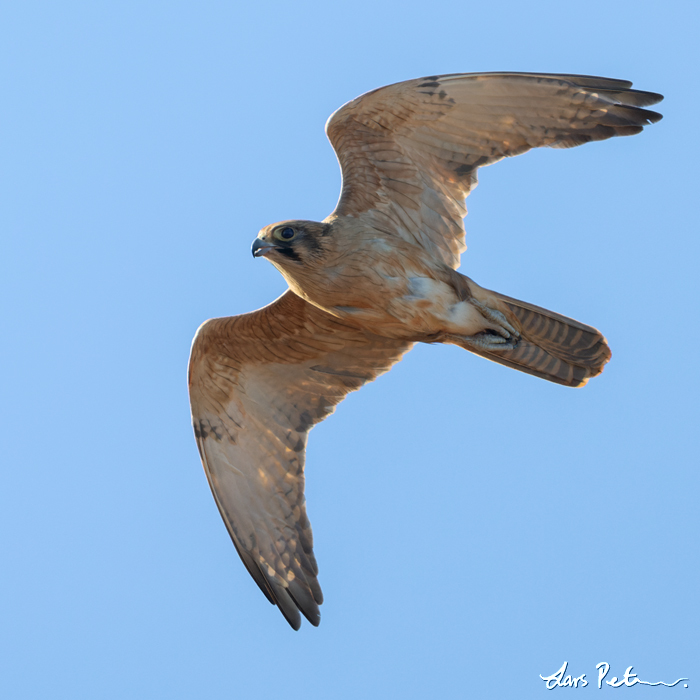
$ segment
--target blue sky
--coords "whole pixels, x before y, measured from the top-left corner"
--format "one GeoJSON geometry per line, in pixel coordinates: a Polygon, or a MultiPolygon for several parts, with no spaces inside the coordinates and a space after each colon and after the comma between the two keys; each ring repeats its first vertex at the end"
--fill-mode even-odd
{"type": "Polygon", "coordinates": [[[696,91],[698,8],[690,2],[459,2],[248,3],[212,2],[67,2],[6,3],[0,10],[2,303],[4,384],[0,513],[4,565],[0,585],[0,695],[9,698],[538,698],[551,694],[695,697],[700,679],[698,656],[698,281],[696,91]],[[257,309],[281,294],[286,284],[270,264],[250,258],[250,243],[263,225],[287,218],[321,219],[334,208],[341,179],[322,127],[331,111],[360,93],[399,80],[437,73],[492,70],[568,72],[632,79],[638,88],[665,93],[664,120],[636,136],[565,151],[536,151],[480,171],[480,185],[468,199],[467,250],[461,270],[483,285],[600,327],[614,351],[609,367],[583,390],[568,390],[479,359],[455,347],[418,347],[387,375],[352,396],[311,435],[307,459],[307,496],[324,595],[322,626],[294,633],[253,584],[234,551],[208,489],[191,432],[185,376],[191,338],[203,319],[257,309]],[[643,680],[669,682],[688,676],[688,686],[597,690],[595,665],[605,660],[619,678],[630,664],[643,680]],[[538,676],[555,672],[566,660],[573,675],[587,674],[588,688],[547,690],[538,676]]]}

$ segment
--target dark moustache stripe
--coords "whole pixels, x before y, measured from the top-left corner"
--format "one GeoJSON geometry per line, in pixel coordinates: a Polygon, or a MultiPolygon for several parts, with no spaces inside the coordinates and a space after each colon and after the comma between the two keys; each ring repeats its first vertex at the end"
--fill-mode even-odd
{"type": "Polygon", "coordinates": [[[281,247],[281,246],[276,249],[279,253],[284,255],[290,259],[298,262],[302,261],[300,257],[294,249],[290,247],[281,247]]]}

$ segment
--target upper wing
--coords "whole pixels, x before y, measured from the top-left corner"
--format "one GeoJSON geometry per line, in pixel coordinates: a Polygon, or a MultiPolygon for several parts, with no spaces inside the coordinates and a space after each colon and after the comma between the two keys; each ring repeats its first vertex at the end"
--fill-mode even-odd
{"type": "Polygon", "coordinates": [[[200,327],[194,339],[189,368],[190,397],[195,435],[212,492],[237,550],[250,574],[271,602],[276,603],[294,630],[300,628],[300,610],[313,625],[319,625],[322,593],[317,580],[318,569],[312,548],[312,531],[305,511],[304,486],[305,446],[309,429],[329,415],[346,395],[389,369],[413,344],[378,337],[353,328],[288,291],[269,306],[245,315],[209,320],[200,327]]]}
{"type": "Polygon", "coordinates": [[[369,226],[397,234],[425,249],[429,254],[456,269],[460,255],[465,250],[463,221],[467,211],[463,200],[476,183],[477,168],[540,146],[569,147],[596,140],[639,133],[643,126],[662,119],[658,113],[640,108],[660,102],[662,95],[629,89],[632,82],[587,76],[502,73],[438,75],[399,83],[368,92],[343,106],[330,117],[325,129],[341,164],[343,183],[339,203],[329,219],[338,216],[360,217],[369,226]]]}

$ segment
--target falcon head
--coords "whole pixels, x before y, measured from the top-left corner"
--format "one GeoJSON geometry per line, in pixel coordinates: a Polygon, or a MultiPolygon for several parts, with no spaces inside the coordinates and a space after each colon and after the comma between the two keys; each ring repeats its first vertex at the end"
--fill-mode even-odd
{"type": "Polygon", "coordinates": [[[330,231],[330,224],[301,220],[293,220],[272,224],[262,229],[252,244],[252,253],[254,257],[266,257],[278,267],[283,268],[293,268],[299,265],[309,265],[322,258],[324,251],[324,239],[330,231]]]}

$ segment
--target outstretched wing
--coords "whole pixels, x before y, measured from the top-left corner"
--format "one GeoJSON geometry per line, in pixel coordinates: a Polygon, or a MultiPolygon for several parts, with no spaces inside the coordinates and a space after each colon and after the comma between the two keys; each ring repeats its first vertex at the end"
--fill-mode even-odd
{"type": "Polygon", "coordinates": [[[194,339],[189,368],[190,397],[195,435],[212,492],[235,546],[250,574],[271,602],[276,604],[294,630],[301,626],[299,611],[315,626],[320,622],[319,604],[323,602],[312,545],[312,532],[305,508],[304,489],[305,448],[309,429],[329,415],[346,395],[389,369],[413,344],[373,336],[336,319],[288,291],[269,306],[245,315],[208,320],[200,327],[194,339]]]}
{"type": "Polygon", "coordinates": [[[433,257],[455,268],[465,247],[463,221],[466,211],[464,199],[477,182],[476,169],[539,146],[570,147],[597,140],[639,133],[645,125],[658,121],[662,115],[642,108],[661,101],[661,94],[631,90],[629,81],[586,76],[507,73],[438,75],[399,83],[368,92],[343,106],[331,116],[325,128],[341,165],[343,181],[339,203],[328,220],[340,216],[360,217],[366,225],[396,234],[423,247],[433,257]]]}

